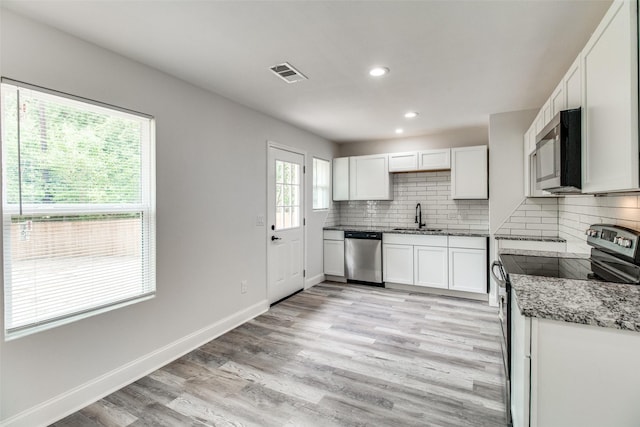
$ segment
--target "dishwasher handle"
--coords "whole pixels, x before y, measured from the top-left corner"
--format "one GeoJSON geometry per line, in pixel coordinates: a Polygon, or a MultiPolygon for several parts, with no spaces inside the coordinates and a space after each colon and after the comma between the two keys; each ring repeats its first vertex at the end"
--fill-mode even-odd
{"type": "Polygon", "coordinates": [[[346,231],[343,238],[356,239],[378,240],[382,240],[382,232],[356,231],[346,231]]]}

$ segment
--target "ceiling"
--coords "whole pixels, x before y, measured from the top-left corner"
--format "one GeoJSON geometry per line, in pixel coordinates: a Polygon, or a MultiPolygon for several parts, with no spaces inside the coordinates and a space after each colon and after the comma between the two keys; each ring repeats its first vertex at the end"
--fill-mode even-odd
{"type": "Polygon", "coordinates": [[[52,26],[326,138],[338,142],[360,141],[396,138],[395,128],[404,128],[403,136],[434,134],[462,128],[487,127],[489,114],[540,107],[581,49],[610,4],[611,0],[558,0],[332,1],[81,1],[72,0],[24,1],[2,0],[3,7],[52,26]],[[310,79],[290,85],[272,74],[268,67],[286,61],[300,70],[310,79]],[[369,77],[368,70],[376,64],[390,68],[390,74],[381,78],[369,77]],[[406,111],[419,111],[419,117],[409,120],[402,117],[406,111]]]}

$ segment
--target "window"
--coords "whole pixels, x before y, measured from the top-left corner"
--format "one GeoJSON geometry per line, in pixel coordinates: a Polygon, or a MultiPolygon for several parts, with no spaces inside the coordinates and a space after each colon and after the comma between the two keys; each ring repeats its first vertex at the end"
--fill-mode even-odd
{"type": "Polygon", "coordinates": [[[280,160],[276,160],[276,230],[296,228],[300,226],[300,183],[301,179],[300,170],[300,165],[280,160]]]}
{"type": "Polygon", "coordinates": [[[325,160],[314,158],[313,161],[313,209],[316,210],[329,208],[330,194],[330,162],[325,160]]]}
{"type": "Polygon", "coordinates": [[[13,338],[152,297],[155,293],[155,225],[154,120],[148,116],[4,79],[1,86],[3,175],[2,200],[3,210],[5,338],[13,338]]]}

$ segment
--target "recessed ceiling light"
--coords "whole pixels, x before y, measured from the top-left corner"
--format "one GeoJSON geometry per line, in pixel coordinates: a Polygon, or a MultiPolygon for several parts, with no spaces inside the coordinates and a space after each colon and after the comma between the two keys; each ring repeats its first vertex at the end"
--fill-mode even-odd
{"type": "Polygon", "coordinates": [[[401,128],[396,128],[395,131],[396,134],[401,134],[405,131],[401,128]]]}
{"type": "Polygon", "coordinates": [[[404,116],[405,118],[410,119],[417,117],[419,113],[417,112],[408,112],[404,114],[404,116]]]}
{"type": "Polygon", "coordinates": [[[370,70],[369,73],[371,76],[378,77],[383,76],[389,73],[389,68],[383,67],[375,67],[370,70]]]}

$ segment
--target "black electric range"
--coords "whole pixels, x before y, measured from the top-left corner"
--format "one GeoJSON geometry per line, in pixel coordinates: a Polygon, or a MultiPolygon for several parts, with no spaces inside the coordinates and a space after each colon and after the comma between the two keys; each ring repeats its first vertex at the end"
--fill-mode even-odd
{"type": "Polygon", "coordinates": [[[500,288],[499,293],[499,317],[502,329],[502,349],[506,382],[505,390],[506,412],[507,424],[511,423],[510,404],[511,345],[511,286],[509,276],[518,274],[581,280],[593,280],[640,285],[640,232],[619,226],[604,224],[595,224],[586,231],[587,242],[591,247],[591,254],[589,258],[557,256],[541,256],[517,254],[500,254],[500,261],[495,261],[491,267],[491,273],[500,288]]]}
{"type": "Polygon", "coordinates": [[[617,283],[640,284],[640,266],[630,263],[622,262],[618,259],[593,247],[590,258],[581,258],[504,254],[500,256],[505,273],[582,280],[597,280],[617,283]]]}

